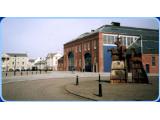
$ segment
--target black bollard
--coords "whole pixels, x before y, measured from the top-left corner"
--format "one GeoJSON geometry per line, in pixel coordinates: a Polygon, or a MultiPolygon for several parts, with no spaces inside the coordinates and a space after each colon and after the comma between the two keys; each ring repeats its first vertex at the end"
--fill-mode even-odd
{"type": "Polygon", "coordinates": [[[99,95],[97,96],[102,97],[102,86],[99,82],[99,95]]]}
{"type": "Polygon", "coordinates": [[[16,75],[16,71],[14,71],[14,77],[16,75]]]}
{"type": "Polygon", "coordinates": [[[7,77],[7,73],[6,71],[6,75],[7,77]]]}
{"type": "Polygon", "coordinates": [[[100,73],[99,76],[99,83],[101,81],[100,78],[100,73]]]}
{"type": "Polygon", "coordinates": [[[21,72],[21,77],[23,74],[21,70],[21,72]]]}
{"type": "Polygon", "coordinates": [[[76,79],[76,85],[79,85],[78,76],[77,74],[76,79]]]}

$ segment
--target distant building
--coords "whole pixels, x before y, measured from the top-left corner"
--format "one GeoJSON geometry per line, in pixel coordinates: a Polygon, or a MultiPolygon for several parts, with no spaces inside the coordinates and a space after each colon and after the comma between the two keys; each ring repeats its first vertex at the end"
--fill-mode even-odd
{"type": "Polygon", "coordinates": [[[19,71],[23,70],[27,70],[28,66],[28,58],[27,54],[23,53],[4,53],[2,56],[2,71],[10,71],[19,70],[19,71]]]}
{"type": "Polygon", "coordinates": [[[58,64],[58,59],[62,57],[63,56],[59,53],[48,53],[47,58],[46,56],[46,61],[47,69],[50,70],[57,70],[58,64]]]}
{"type": "Polygon", "coordinates": [[[64,57],[61,57],[58,61],[58,71],[63,71],[64,69],[64,60],[63,62],[64,57]]]}
{"type": "Polygon", "coordinates": [[[29,59],[28,64],[28,70],[33,70],[35,67],[34,63],[35,65],[35,59],[29,59]]]}
{"type": "MultiPolygon", "coordinates": [[[[117,46],[113,43],[117,40],[118,35],[121,39],[121,43],[128,49],[135,48],[137,52],[141,55],[141,59],[143,64],[144,69],[149,73],[158,73],[159,64],[158,60],[159,54],[159,30],[149,29],[131,27],[121,26],[120,23],[112,22],[112,25],[104,25],[90,32],[85,33],[79,36],[75,39],[64,44],[64,70],[69,71],[73,69],[73,68],[77,70],[78,71],[99,72],[110,72],[111,64],[111,55],[109,51],[107,50],[117,46]]],[[[130,61],[127,61],[128,66],[130,67],[129,70],[131,70],[130,61]]]]}
{"type": "Polygon", "coordinates": [[[36,70],[46,70],[46,60],[42,59],[43,58],[39,58],[36,60],[35,61],[33,69],[36,70]]]}

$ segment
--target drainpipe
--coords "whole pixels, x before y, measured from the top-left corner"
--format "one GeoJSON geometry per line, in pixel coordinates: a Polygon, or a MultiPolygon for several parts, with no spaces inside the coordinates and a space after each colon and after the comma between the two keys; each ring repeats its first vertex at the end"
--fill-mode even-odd
{"type": "Polygon", "coordinates": [[[140,35],[141,39],[141,54],[143,54],[143,44],[142,39],[142,35],[140,35]]]}

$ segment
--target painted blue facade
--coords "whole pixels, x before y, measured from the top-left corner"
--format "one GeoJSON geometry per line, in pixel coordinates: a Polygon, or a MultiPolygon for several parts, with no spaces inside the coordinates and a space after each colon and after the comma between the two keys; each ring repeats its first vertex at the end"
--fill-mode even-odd
{"type": "Polygon", "coordinates": [[[116,47],[116,45],[103,45],[103,54],[104,68],[104,72],[110,72],[111,68],[111,63],[112,59],[111,56],[111,52],[108,52],[108,48],[109,49],[116,47]]]}

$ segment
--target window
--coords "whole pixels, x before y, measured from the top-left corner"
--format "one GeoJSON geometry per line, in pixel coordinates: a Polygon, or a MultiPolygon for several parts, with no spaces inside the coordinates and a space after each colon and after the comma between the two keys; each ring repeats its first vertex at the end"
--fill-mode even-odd
{"type": "Polygon", "coordinates": [[[85,46],[87,46],[85,42],[84,47],[85,52],[87,49],[87,47],[85,46]]]}
{"type": "Polygon", "coordinates": [[[113,44],[114,42],[114,36],[110,36],[109,39],[109,44],[113,44]]]}
{"type": "Polygon", "coordinates": [[[97,59],[96,61],[96,57],[94,57],[94,63],[96,63],[97,59]]]}
{"type": "Polygon", "coordinates": [[[90,43],[88,43],[88,50],[90,50],[90,43]]]}
{"type": "Polygon", "coordinates": [[[126,37],[122,37],[121,41],[122,45],[126,45],[126,37]]]}
{"type": "Polygon", "coordinates": [[[127,37],[127,42],[126,46],[130,46],[135,40],[135,37],[131,36],[133,37],[127,37]]]}
{"type": "Polygon", "coordinates": [[[79,50],[79,46],[77,46],[77,53],[79,50]]]}
{"type": "Polygon", "coordinates": [[[127,43],[128,41],[127,45],[128,47],[131,43],[131,37],[127,37],[127,43]]]}
{"type": "Polygon", "coordinates": [[[103,40],[104,44],[107,44],[107,36],[105,35],[103,35],[103,40]]]}
{"type": "Polygon", "coordinates": [[[79,66],[81,66],[81,59],[79,59],[79,66]]]}
{"type": "Polygon", "coordinates": [[[75,51],[77,54],[77,46],[75,46],[75,51]]]}
{"type": "Polygon", "coordinates": [[[94,40],[94,49],[96,49],[96,40],[94,40]]]}
{"type": "Polygon", "coordinates": [[[81,45],[79,45],[79,52],[81,52],[81,45]]]}
{"type": "Polygon", "coordinates": [[[152,66],[155,66],[156,65],[155,60],[155,56],[152,56],[152,66]]]}
{"type": "Polygon", "coordinates": [[[133,41],[133,37],[132,36],[130,42],[132,45],[133,41]]]}
{"type": "Polygon", "coordinates": [[[104,34],[103,39],[104,44],[114,44],[114,43],[116,40],[116,36],[114,35],[105,35],[104,34]]]}
{"type": "Polygon", "coordinates": [[[22,65],[24,65],[24,62],[22,62],[22,65]]]}

